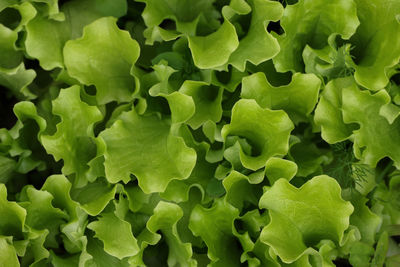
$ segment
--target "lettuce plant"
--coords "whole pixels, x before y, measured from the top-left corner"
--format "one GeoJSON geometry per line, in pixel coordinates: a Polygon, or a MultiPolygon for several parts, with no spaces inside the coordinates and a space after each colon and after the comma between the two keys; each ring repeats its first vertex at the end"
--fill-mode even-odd
{"type": "Polygon", "coordinates": [[[233,267],[238,266],[311,266],[400,267],[400,0],[130,0],[0,0],[0,266],[64,267],[193,266],[233,267]]]}

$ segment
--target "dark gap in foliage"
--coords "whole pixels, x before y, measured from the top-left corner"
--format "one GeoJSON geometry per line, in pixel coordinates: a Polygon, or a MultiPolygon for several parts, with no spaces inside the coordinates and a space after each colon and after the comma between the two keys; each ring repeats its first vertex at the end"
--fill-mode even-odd
{"type": "Polygon", "coordinates": [[[60,9],[65,3],[66,3],[70,1],[71,0],[58,0],[58,5],[60,9]]]}
{"type": "MultiPolygon", "coordinates": [[[[41,68],[40,63],[37,59],[26,59],[25,57],[24,62],[26,70],[27,69],[32,69],[36,72],[36,76],[32,83],[27,87],[34,93],[39,96],[39,97],[48,92],[48,87],[55,83],[52,72],[48,71],[45,70],[41,68]]],[[[64,87],[70,87],[66,85],[65,85],[64,87]]]]}
{"type": "Polygon", "coordinates": [[[349,263],[348,259],[338,258],[340,259],[333,260],[334,265],[337,267],[351,267],[353,266],[349,263]]]}
{"type": "Polygon", "coordinates": [[[284,73],[278,72],[276,70],[272,60],[268,60],[258,65],[255,65],[249,62],[247,63],[249,73],[253,73],[262,72],[264,73],[266,77],[268,82],[272,85],[278,87],[278,86],[282,86],[290,84],[292,77],[293,74],[289,71],[284,73]]]}
{"type": "Polygon", "coordinates": [[[159,267],[163,266],[161,267],[167,266],[167,262],[169,250],[169,248],[165,241],[162,239],[160,242],[153,246],[149,246],[144,250],[143,255],[143,262],[144,262],[146,266],[159,267]]]}
{"type": "Polygon", "coordinates": [[[296,187],[299,188],[305,183],[309,180],[305,177],[296,176],[290,180],[290,184],[291,184],[296,187]]]}
{"type": "Polygon", "coordinates": [[[245,37],[249,31],[249,29],[251,25],[252,15],[253,15],[251,11],[249,14],[243,15],[236,15],[234,19],[234,21],[236,17],[236,21],[233,24],[236,30],[239,40],[239,41],[245,37]]]}
{"type": "Polygon", "coordinates": [[[136,185],[138,185],[138,181],[136,175],[135,175],[131,173],[130,176],[131,181],[136,181],[136,185]]]}
{"type": "Polygon", "coordinates": [[[17,40],[15,44],[17,48],[22,49],[24,49],[26,37],[26,33],[23,31],[19,31],[17,34],[17,40]]]}
{"type": "Polygon", "coordinates": [[[233,107],[238,100],[239,102],[241,91],[241,85],[239,85],[234,92],[230,92],[226,90],[224,90],[222,100],[222,108],[224,112],[223,115],[225,118],[226,123],[228,123],[230,122],[231,112],[233,107]]]}
{"type": "Polygon", "coordinates": [[[230,0],[217,0],[219,1],[215,1],[213,4],[213,5],[217,10],[218,11],[222,11],[222,9],[225,5],[229,5],[230,4],[230,0]]]}
{"type": "Polygon", "coordinates": [[[119,18],[117,22],[117,26],[122,29],[125,29],[125,25],[129,22],[136,23],[134,24],[143,23],[143,20],[141,15],[145,7],[145,3],[134,1],[127,1],[128,6],[126,15],[123,16],[119,18]]]}
{"type": "Polygon", "coordinates": [[[193,129],[190,127],[188,127],[191,132],[193,137],[196,142],[200,142],[208,140],[208,139],[205,135],[202,129],[202,127],[196,128],[198,129],[193,129]]]}
{"type": "Polygon", "coordinates": [[[91,96],[95,96],[97,91],[96,87],[93,85],[89,85],[91,86],[84,86],[84,90],[86,93],[87,94],[91,96]]]}
{"type": "Polygon", "coordinates": [[[9,93],[8,89],[2,86],[0,86],[0,115],[1,113],[0,120],[0,129],[5,128],[9,129],[13,127],[16,123],[17,119],[13,111],[13,108],[16,103],[19,102],[17,98],[10,94],[9,93]]]}
{"type": "Polygon", "coordinates": [[[33,69],[38,70],[36,69],[41,69],[40,64],[40,62],[36,59],[29,59],[25,58],[24,64],[25,64],[26,69],[33,69]]]}
{"type": "Polygon", "coordinates": [[[320,137],[320,139],[316,144],[318,148],[323,149],[330,149],[330,144],[328,143],[320,137]]]}
{"type": "Polygon", "coordinates": [[[398,235],[390,237],[398,244],[400,244],[400,236],[398,235]]]}
{"type": "Polygon", "coordinates": [[[234,222],[234,226],[236,230],[239,234],[245,234],[248,230],[241,219],[235,219],[234,222]]]}
{"type": "Polygon", "coordinates": [[[176,30],[176,22],[174,20],[170,19],[164,19],[159,25],[159,27],[165,30],[169,30],[174,31],[176,30]]]}
{"type": "Polygon", "coordinates": [[[165,98],[161,97],[149,97],[147,100],[148,106],[148,110],[146,111],[153,112],[158,112],[164,115],[170,116],[171,115],[171,111],[167,100],[165,98]]]}
{"type": "Polygon", "coordinates": [[[135,36],[135,39],[139,42],[141,50],[141,52],[138,60],[135,65],[141,68],[146,71],[150,71],[153,69],[152,68],[148,66],[152,66],[152,60],[160,54],[165,52],[169,52],[172,51],[172,47],[174,43],[174,41],[162,42],[163,43],[156,42],[152,45],[146,45],[143,38],[143,43],[142,43],[138,40],[139,36],[135,36]]]}
{"type": "Polygon", "coordinates": [[[195,246],[192,247],[194,253],[199,254],[207,254],[208,250],[207,246],[205,244],[201,247],[195,246]]]}
{"type": "MultiPolygon", "coordinates": [[[[249,156],[253,157],[257,157],[261,155],[263,149],[261,144],[259,144],[255,141],[248,137],[244,136],[238,136],[242,139],[238,142],[244,142],[251,147],[251,152],[250,150],[249,156]]],[[[245,151],[244,152],[245,154],[249,154],[245,151]]]]}
{"type": "Polygon", "coordinates": [[[204,101],[212,102],[216,99],[219,93],[219,87],[214,85],[205,85],[201,87],[201,93],[199,94],[200,98],[206,100],[204,101]]]}
{"type": "Polygon", "coordinates": [[[391,79],[395,84],[400,85],[400,73],[398,73],[394,75],[391,77],[391,79]]]}
{"type": "Polygon", "coordinates": [[[232,75],[232,67],[230,64],[228,67],[228,71],[215,71],[215,75],[218,81],[222,83],[223,84],[228,84],[230,82],[232,75]]]}
{"type": "MultiPolygon", "coordinates": [[[[350,43],[354,44],[354,45],[350,51],[350,55],[356,65],[360,64],[360,63],[366,55],[364,54],[366,53],[365,44],[361,44],[360,41],[356,40],[353,40],[357,37],[353,36],[350,40],[350,43]]],[[[357,36],[357,31],[356,34],[357,36]]]]}
{"type": "Polygon", "coordinates": [[[14,8],[10,7],[7,7],[0,12],[0,24],[2,24],[8,28],[12,30],[13,30],[16,28],[17,28],[21,21],[21,16],[18,10],[14,8]]]}
{"type": "Polygon", "coordinates": [[[377,164],[376,169],[376,174],[375,179],[377,183],[381,183],[383,181],[388,185],[390,179],[388,179],[388,175],[394,170],[395,170],[395,167],[393,167],[393,162],[390,158],[386,157],[382,158],[377,164]]]}
{"type": "Polygon", "coordinates": [[[267,31],[269,32],[273,32],[272,31],[280,35],[282,35],[284,32],[283,28],[281,26],[280,21],[274,22],[275,21],[270,21],[267,27],[267,31]]]}
{"type": "Polygon", "coordinates": [[[308,130],[309,126],[308,124],[304,122],[301,122],[297,125],[296,126],[291,133],[291,135],[302,135],[308,130]]]}

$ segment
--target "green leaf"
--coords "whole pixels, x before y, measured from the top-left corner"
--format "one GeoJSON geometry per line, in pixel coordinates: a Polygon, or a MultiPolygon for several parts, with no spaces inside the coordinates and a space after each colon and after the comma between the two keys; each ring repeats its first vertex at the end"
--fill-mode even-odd
{"type": "Polygon", "coordinates": [[[26,221],[26,225],[33,228],[38,230],[42,230],[46,229],[50,232],[46,239],[46,245],[53,247],[58,247],[58,244],[56,240],[56,236],[59,232],[60,225],[63,224],[68,217],[66,213],[57,208],[53,207],[52,203],[53,197],[49,192],[34,189],[32,186],[27,186],[23,192],[26,196],[25,203],[22,203],[27,212],[26,221]]]}
{"type": "Polygon", "coordinates": [[[356,87],[353,78],[338,78],[330,81],[322,91],[320,100],[316,108],[314,119],[316,124],[321,127],[321,135],[324,140],[331,144],[343,141],[347,139],[351,136],[354,127],[343,122],[343,117],[342,110],[343,100],[342,93],[345,88],[356,87]]]}
{"type": "Polygon", "coordinates": [[[192,257],[192,249],[190,243],[183,243],[180,238],[178,232],[177,227],[177,223],[183,216],[183,211],[178,205],[171,203],[161,201],[157,205],[154,210],[154,214],[150,217],[147,223],[147,228],[153,233],[160,231],[165,239],[169,249],[168,256],[168,266],[197,266],[196,261],[192,257]]]}
{"type": "Polygon", "coordinates": [[[235,243],[235,238],[232,233],[233,222],[235,218],[237,218],[239,214],[238,210],[229,204],[221,200],[217,200],[211,208],[206,209],[198,205],[194,208],[190,216],[189,227],[195,236],[200,236],[206,244],[208,248],[208,256],[212,262],[209,266],[239,266],[239,257],[240,253],[235,243]]]}
{"type": "Polygon", "coordinates": [[[144,2],[146,6],[142,14],[143,20],[148,28],[145,30],[144,35],[146,38],[146,43],[152,45],[154,41],[159,41],[163,40],[167,41],[175,39],[179,36],[179,32],[191,35],[196,31],[196,27],[200,19],[201,27],[209,30],[219,26],[219,22],[215,19],[220,15],[214,10],[213,4],[214,0],[160,0],[140,0],[140,2],[144,2]],[[166,19],[170,19],[174,21],[176,25],[176,28],[169,29],[168,26],[165,27],[160,24],[166,19]]]}
{"type": "Polygon", "coordinates": [[[189,195],[189,191],[192,187],[196,187],[201,190],[205,191],[210,182],[214,180],[214,173],[216,168],[216,164],[210,164],[206,159],[206,154],[210,148],[204,143],[201,144],[195,147],[197,155],[196,163],[190,175],[187,179],[181,180],[172,180],[168,185],[165,191],[159,195],[164,199],[178,203],[188,201],[189,195]]]}
{"type": "Polygon", "coordinates": [[[26,86],[30,85],[36,76],[36,72],[31,69],[25,70],[25,66],[22,62],[19,66],[11,70],[0,70],[0,85],[4,86],[10,90],[18,99],[32,99],[36,97],[33,93],[32,94],[26,86]]]}
{"type": "Polygon", "coordinates": [[[0,24],[0,68],[2,69],[6,68],[7,69],[15,68],[22,63],[22,52],[17,50],[15,46],[18,37],[18,33],[8,28],[2,24],[0,24]]]}
{"type": "Polygon", "coordinates": [[[0,236],[11,236],[15,239],[23,239],[23,234],[22,234],[24,227],[26,215],[26,210],[19,205],[15,202],[9,201],[7,199],[7,190],[4,184],[0,184],[0,214],[2,214],[3,218],[0,222],[0,236]]]}
{"type": "Polygon", "coordinates": [[[63,159],[64,163],[62,170],[65,175],[67,175],[75,173],[76,177],[75,184],[79,186],[84,186],[87,182],[85,174],[89,168],[87,164],[96,154],[96,146],[94,142],[94,135],[93,130],[94,124],[102,119],[102,115],[97,107],[91,106],[80,100],[80,87],[75,85],[69,88],[61,90],[58,98],[53,101],[53,113],[61,117],[61,121],[57,126],[57,130],[55,134],[50,136],[46,135],[41,136],[42,143],[48,153],[53,155],[56,161],[63,159]]]}
{"type": "Polygon", "coordinates": [[[388,253],[388,246],[389,238],[388,234],[386,231],[381,234],[377,244],[376,247],[375,253],[371,263],[371,267],[380,267],[384,266],[385,261],[387,253],[388,253]]]}
{"type": "Polygon", "coordinates": [[[122,113],[114,124],[99,135],[104,141],[106,146],[106,150],[104,154],[105,160],[105,167],[106,177],[109,182],[115,183],[122,180],[125,182],[131,181],[130,174],[134,174],[137,178],[141,189],[146,193],[159,192],[163,192],[171,180],[178,179],[180,180],[188,178],[195,165],[196,159],[196,154],[194,150],[186,146],[182,138],[175,136],[170,133],[170,126],[167,121],[159,119],[156,115],[139,116],[134,109],[131,111],[122,113]]]}
{"type": "MultiPolygon", "coordinates": [[[[85,262],[84,266],[91,266],[104,267],[111,266],[122,267],[126,267],[130,266],[128,262],[129,258],[125,258],[121,260],[107,253],[104,249],[104,247],[101,241],[97,239],[92,237],[89,235],[88,241],[87,244],[87,252],[90,258],[89,260],[85,262]]],[[[82,255],[80,258],[80,264],[82,264],[82,255]]]]}
{"type": "Polygon", "coordinates": [[[324,175],[315,177],[307,182],[300,188],[295,188],[285,179],[278,180],[260,199],[260,207],[268,210],[270,215],[271,221],[262,231],[260,238],[262,242],[268,244],[281,259],[286,263],[291,263],[295,261],[324,239],[328,239],[340,244],[343,239],[344,232],[349,226],[349,218],[353,210],[353,206],[341,198],[341,189],[338,183],[334,179],[324,175]]]}
{"type": "Polygon", "coordinates": [[[116,26],[116,18],[106,17],[97,20],[85,27],[83,37],[76,40],[69,41],[65,44],[64,51],[65,64],[69,74],[85,85],[96,85],[96,97],[99,104],[105,104],[112,101],[122,102],[131,100],[134,89],[134,78],[130,73],[131,68],[138,58],[140,49],[138,43],[130,37],[129,33],[121,30],[116,26]]]}
{"type": "MultiPolygon", "coordinates": [[[[57,67],[64,68],[64,62],[63,49],[66,42],[71,39],[75,39],[81,36],[83,28],[97,19],[106,16],[113,16],[118,17],[123,16],[126,12],[127,6],[126,1],[120,0],[73,0],[63,4],[61,9],[62,13],[58,13],[58,8],[57,1],[53,0],[53,5],[49,8],[52,15],[48,17],[44,14],[39,14],[27,24],[27,36],[25,44],[28,55],[38,59],[42,68],[49,70],[57,67]],[[48,38],[49,31],[52,35],[52,38],[48,38]]],[[[40,2],[44,1],[44,3],[51,4],[47,1],[41,0],[34,0],[40,2]]]]}
{"type": "Polygon", "coordinates": [[[383,88],[389,83],[390,73],[396,66],[400,59],[400,19],[399,14],[400,4],[398,1],[380,0],[373,3],[363,0],[354,0],[357,5],[357,15],[361,23],[353,37],[350,40],[354,47],[352,54],[354,58],[352,62],[352,66],[355,70],[354,77],[359,84],[371,90],[379,90],[383,88]]]}
{"type": "Polygon", "coordinates": [[[295,73],[290,84],[277,87],[272,86],[268,81],[264,73],[259,72],[247,77],[243,78],[241,97],[247,99],[255,99],[260,106],[264,108],[269,108],[275,110],[282,109],[287,112],[290,117],[295,121],[304,120],[313,110],[317,103],[319,91],[322,82],[314,74],[307,74],[295,73]]]}
{"type": "Polygon", "coordinates": [[[64,68],[64,62],[62,52],[63,47],[65,43],[69,38],[68,31],[68,26],[65,22],[48,19],[39,15],[38,15],[31,21],[30,21],[26,27],[27,31],[27,36],[25,42],[26,50],[28,55],[39,60],[42,68],[49,70],[59,67],[60,68],[64,68]],[[51,40],[47,37],[49,33],[53,34],[51,40]]]}
{"type": "Polygon", "coordinates": [[[0,155],[0,183],[7,183],[10,178],[12,178],[12,175],[14,170],[16,166],[17,165],[15,161],[8,157],[7,157],[0,155]]]}
{"type": "Polygon", "coordinates": [[[94,216],[98,215],[107,205],[115,196],[116,190],[116,186],[112,186],[105,181],[105,179],[98,179],[97,181],[88,184],[84,187],[75,189],[71,192],[72,198],[76,201],[81,204],[81,208],[86,211],[89,215],[94,216]]]}
{"type": "Polygon", "coordinates": [[[137,254],[139,251],[139,249],[136,238],[132,235],[131,225],[127,222],[118,218],[114,213],[105,213],[96,221],[90,223],[87,227],[95,232],[95,236],[103,242],[104,246],[104,250],[108,253],[120,259],[137,254]]]}
{"type": "Polygon", "coordinates": [[[295,162],[284,159],[272,157],[267,162],[265,168],[265,173],[271,185],[273,185],[275,182],[281,178],[285,178],[289,181],[296,175],[298,168],[295,162]]]}
{"type": "Polygon", "coordinates": [[[194,129],[198,128],[207,121],[217,122],[221,119],[222,115],[222,108],[221,103],[222,101],[223,89],[212,85],[207,84],[206,82],[194,81],[186,80],[178,91],[182,93],[191,97],[194,101],[195,111],[187,123],[194,129]]]}
{"type": "Polygon", "coordinates": [[[10,267],[18,267],[20,266],[17,255],[15,249],[11,243],[12,243],[12,239],[10,238],[4,237],[0,237],[0,263],[4,264],[5,263],[10,267]]]}
{"type": "Polygon", "coordinates": [[[335,0],[327,2],[323,0],[301,0],[295,4],[286,6],[283,16],[280,22],[285,34],[277,37],[281,48],[280,53],[273,59],[276,69],[281,72],[292,71],[301,73],[304,69],[304,64],[302,60],[302,54],[304,49],[307,44],[313,48],[321,48],[327,45],[327,41],[330,36],[339,35],[344,39],[349,39],[355,32],[360,23],[357,17],[356,3],[352,0],[335,0]]]}
{"type": "Polygon", "coordinates": [[[47,124],[43,118],[39,116],[35,105],[32,102],[22,101],[14,105],[13,111],[18,120],[10,132],[14,140],[11,148],[9,152],[11,156],[19,156],[16,171],[22,173],[26,173],[36,168],[39,170],[43,170],[46,166],[47,155],[40,142],[39,142],[41,134],[45,131],[47,124]]]}
{"type": "Polygon", "coordinates": [[[366,202],[369,200],[357,192],[353,192],[351,196],[351,202],[354,208],[354,212],[352,214],[350,218],[350,224],[356,226],[360,232],[361,236],[360,241],[366,244],[371,245],[375,244],[375,236],[382,224],[382,219],[376,214],[372,212],[366,204],[366,202]]]}
{"type": "Polygon", "coordinates": [[[362,163],[375,167],[379,160],[387,156],[393,160],[396,166],[400,166],[400,146],[399,141],[400,135],[396,129],[400,126],[400,121],[396,120],[390,125],[385,117],[379,115],[381,107],[390,101],[390,96],[383,90],[373,95],[366,91],[362,91],[355,86],[343,88],[342,94],[343,104],[343,121],[346,123],[357,123],[361,128],[353,131],[354,139],[354,148],[355,156],[360,159],[362,163]]]}
{"type": "Polygon", "coordinates": [[[279,52],[280,48],[277,40],[268,32],[266,28],[270,20],[271,21],[276,21],[280,19],[283,13],[283,9],[281,4],[277,2],[266,0],[251,0],[249,3],[252,9],[250,26],[248,31],[244,37],[239,42],[239,46],[230,56],[228,64],[230,64],[242,72],[245,70],[246,62],[248,61],[256,65],[272,58],[279,52]]]}
{"type": "Polygon", "coordinates": [[[232,114],[231,123],[226,125],[222,129],[222,136],[225,140],[230,135],[244,137],[251,146],[253,155],[249,155],[244,152],[242,144],[240,148],[240,159],[244,167],[254,170],[262,168],[270,157],[277,156],[282,156],[286,154],[288,150],[288,146],[289,136],[294,127],[293,124],[285,112],[281,110],[275,111],[266,108],[262,108],[253,100],[240,99],[234,106],[232,110],[232,114]]]}
{"type": "Polygon", "coordinates": [[[250,182],[248,177],[236,171],[232,171],[223,181],[223,185],[226,191],[225,200],[240,211],[242,211],[243,207],[251,204],[257,207],[258,200],[261,195],[261,187],[254,185],[250,182]]]}

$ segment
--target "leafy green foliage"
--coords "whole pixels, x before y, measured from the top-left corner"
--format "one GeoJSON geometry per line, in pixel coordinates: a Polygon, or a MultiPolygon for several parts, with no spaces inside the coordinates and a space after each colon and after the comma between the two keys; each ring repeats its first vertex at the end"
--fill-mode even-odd
{"type": "Polygon", "coordinates": [[[82,0],[0,0],[0,266],[158,267],[232,266],[271,267],[297,266],[320,267],[342,266],[369,267],[396,267],[400,265],[400,115],[400,2],[392,0],[82,0]]]}

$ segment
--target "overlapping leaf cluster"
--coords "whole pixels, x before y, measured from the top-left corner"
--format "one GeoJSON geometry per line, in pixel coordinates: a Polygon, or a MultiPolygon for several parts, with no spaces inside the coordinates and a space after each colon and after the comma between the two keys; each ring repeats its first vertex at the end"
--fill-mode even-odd
{"type": "Polygon", "coordinates": [[[266,266],[400,266],[400,202],[400,0],[301,0],[297,1],[247,0],[0,0],[0,92],[1,96],[0,163],[0,266],[7,266],[266,266]]]}

